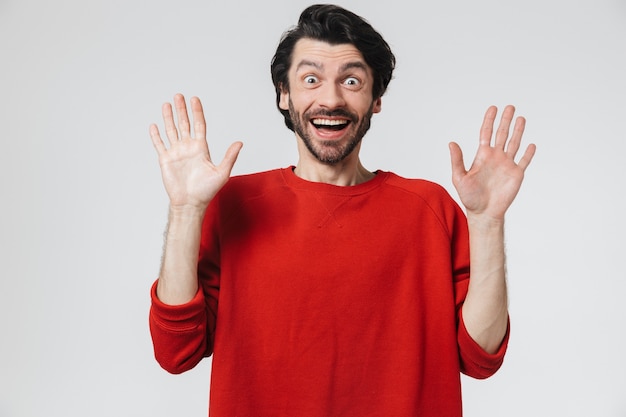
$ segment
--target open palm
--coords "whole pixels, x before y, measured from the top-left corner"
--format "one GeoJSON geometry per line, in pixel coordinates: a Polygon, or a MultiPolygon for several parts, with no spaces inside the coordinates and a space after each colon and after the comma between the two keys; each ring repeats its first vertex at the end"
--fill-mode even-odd
{"type": "Polygon", "coordinates": [[[519,162],[515,162],[515,158],[520,146],[526,120],[522,116],[516,119],[512,133],[509,138],[509,131],[515,110],[513,106],[508,106],[504,109],[500,123],[495,135],[495,139],[492,144],[493,127],[497,112],[497,107],[491,106],[486,112],[480,132],[479,147],[469,171],[465,169],[462,152],[458,144],[450,143],[450,149],[452,165],[453,183],[468,214],[485,215],[495,219],[503,219],[507,210],[515,198],[521,186],[525,171],[533,158],[536,148],[534,144],[529,145],[519,162]]]}
{"type": "Polygon", "coordinates": [[[180,207],[189,206],[204,208],[229,179],[230,174],[242,145],[239,141],[230,146],[222,163],[216,166],[212,161],[206,139],[206,124],[201,103],[197,97],[191,98],[190,103],[194,124],[194,136],[191,135],[190,123],[184,98],[180,93],[173,98],[178,118],[178,129],[175,122],[171,104],[167,103],[163,105],[162,111],[169,148],[165,144],[160,135],[158,128],[155,124],[150,126],[150,135],[154,146],[158,154],[164,184],[172,207],[180,207]]]}

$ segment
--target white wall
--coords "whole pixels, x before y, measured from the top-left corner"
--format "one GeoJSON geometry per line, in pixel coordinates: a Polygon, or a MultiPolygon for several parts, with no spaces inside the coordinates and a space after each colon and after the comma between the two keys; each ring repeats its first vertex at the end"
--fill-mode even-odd
{"type": "MultiPolygon", "coordinates": [[[[1,287],[0,292],[0,417],[61,416],[206,416],[210,360],[184,375],[172,376],[161,370],[153,359],[147,324],[148,290],[158,271],[167,202],[147,130],[150,122],[160,122],[160,105],[178,92],[202,97],[206,108],[212,152],[218,159],[234,139],[246,142],[234,173],[246,173],[295,163],[295,143],[275,107],[268,65],[282,31],[293,24],[308,2],[279,0],[229,2],[96,0],[1,0],[0,5],[0,198],[1,287]]],[[[398,71],[364,144],[363,157],[366,167],[393,170],[406,176],[427,178],[442,183],[456,197],[451,185],[447,141],[459,140],[469,160],[477,144],[477,133],[485,108],[513,103],[528,120],[526,140],[538,143],[538,152],[507,221],[512,331],[509,354],[501,371],[488,381],[464,380],[466,416],[626,416],[626,358],[626,313],[621,305],[626,289],[623,237],[625,233],[626,8],[624,0],[431,1],[427,2],[347,0],[341,4],[366,17],[388,39],[398,57],[398,71]]]]}

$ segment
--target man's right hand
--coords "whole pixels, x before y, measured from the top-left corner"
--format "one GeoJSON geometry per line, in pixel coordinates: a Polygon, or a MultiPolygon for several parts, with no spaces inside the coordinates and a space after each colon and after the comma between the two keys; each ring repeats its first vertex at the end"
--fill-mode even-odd
{"type": "Polygon", "coordinates": [[[190,130],[190,124],[184,97],[178,93],[174,98],[178,122],[178,130],[175,123],[171,103],[164,104],[162,110],[169,147],[163,141],[156,125],[150,125],[150,135],[158,155],[164,184],[170,200],[170,208],[161,268],[157,288],[157,297],[166,304],[183,304],[192,299],[198,290],[197,264],[201,235],[201,226],[206,208],[211,200],[227,182],[242,145],[239,141],[234,143],[227,150],[224,160],[218,165],[212,163],[206,139],[206,126],[201,101],[195,97],[190,100],[194,125],[192,138],[190,130]]]}
{"type": "Polygon", "coordinates": [[[186,106],[185,99],[181,93],[174,96],[174,102],[178,120],[178,129],[175,122],[171,103],[165,103],[162,107],[162,112],[169,148],[164,142],[155,123],[150,126],[150,135],[154,146],[158,154],[163,180],[170,202],[170,208],[174,210],[194,209],[203,211],[215,195],[226,183],[242,146],[242,142],[235,142],[229,147],[223,160],[218,166],[212,162],[206,139],[206,125],[201,102],[197,97],[192,97],[190,103],[193,119],[193,138],[191,134],[191,128],[186,106]]]}

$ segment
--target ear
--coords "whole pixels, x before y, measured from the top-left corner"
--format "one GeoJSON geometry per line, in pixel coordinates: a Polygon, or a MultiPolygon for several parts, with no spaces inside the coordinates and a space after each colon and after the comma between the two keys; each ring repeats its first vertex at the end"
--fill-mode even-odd
{"type": "Polygon", "coordinates": [[[282,84],[280,86],[281,94],[280,92],[279,108],[282,110],[289,110],[289,92],[287,88],[286,90],[282,84]]]}
{"type": "Polygon", "coordinates": [[[372,109],[372,113],[378,113],[381,111],[382,101],[381,96],[374,101],[372,109]]]}

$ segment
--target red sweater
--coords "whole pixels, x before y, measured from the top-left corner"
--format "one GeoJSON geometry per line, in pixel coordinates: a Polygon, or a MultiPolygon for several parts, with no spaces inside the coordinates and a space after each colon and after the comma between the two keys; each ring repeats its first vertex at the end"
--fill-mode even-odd
{"type": "Polygon", "coordinates": [[[463,324],[460,308],[467,293],[469,277],[469,248],[466,218],[459,207],[441,186],[422,180],[408,180],[382,170],[370,181],[350,188],[303,181],[290,168],[232,178],[208,207],[203,227],[198,269],[200,289],[195,298],[185,305],[167,306],[158,300],[153,285],[150,324],[157,361],[167,370],[176,374],[192,368],[203,358],[213,354],[209,414],[214,417],[269,416],[326,417],[342,416],[423,417],[462,416],[460,371],[477,378],[487,378],[501,366],[509,334],[496,354],[487,354],[469,336],[463,324]]]}

